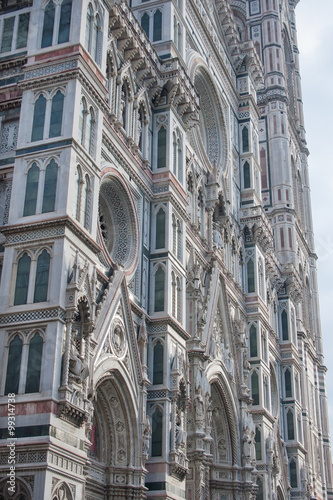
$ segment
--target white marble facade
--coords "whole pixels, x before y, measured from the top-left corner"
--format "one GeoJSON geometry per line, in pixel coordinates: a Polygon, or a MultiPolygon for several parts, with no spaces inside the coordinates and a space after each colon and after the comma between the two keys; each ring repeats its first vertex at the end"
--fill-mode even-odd
{"type": "Polygon", "coordinates": [[[0,256],[1,267],[0,316],[0,500],[8,499],[8,398],[15,398],[15,500],[102,500],[139,499],[236,500],[329,499],[333,497],[331,455],[314,247],[295,19],[296,0],[102,0],[5,0],[0,3],[0,256]]]}

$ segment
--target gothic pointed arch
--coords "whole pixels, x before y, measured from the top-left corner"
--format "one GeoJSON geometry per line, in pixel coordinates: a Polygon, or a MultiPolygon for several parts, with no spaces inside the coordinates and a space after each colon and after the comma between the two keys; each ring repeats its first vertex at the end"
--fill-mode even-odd
{"type": "Polygon", "coordinates": [[[96,472],[100,479],[98,487],[100,495],[108,493],[112,499],[120,494],[126,496],[131,494],[133,498],[140,498],[140,492],[143,488],[142,481],[144,474],[141,457],[142,447],[142,437],[139,431],[140,426],[138,398],[134,399],[129,389],[128,382],[124,380],[119,370],[115,369],[108,372],[97,380],[95,390],[95,396],[93,404],[93,414],[89,439],[91,444],[89,452],[90,464],[88,471],[86,489],[87,493],[95,491],[96,485],[96,472]],[[132,480],[133,468],[136,470],[137,480],[132,480]]]}
{"type": "Polygon", "coordinates": [[[32,491],[30,485],[22,478],[16,475],[15,480],[15,490],[14,495],[11,490],[7,489],[10,488],[10,483],[8,480],[8,478],[0,482],[0,500],[6,500],[10,498],[14,500],[32,500],[32,491]]]}
{"type": "Polygon", "coordinates": [[[191,133],[193,146],[206,164],[211,169],[214,163],[216,164],[218,171],[227,169],[227,163],[228,151],[227,130],[225,120],[224,103],[221,96],[214,85],[214,79],[211,74],[204,61],[197,52],[190,50],[187,58],[190,71],[191,79],[194,83],[194,87],[199,99],[200,110],[199,127],[195,128],[191,133]]]}
{"type": "Polygon", "coordinates": [[[236,395],[232,393],[232,389],[227,379],[220,369],[218,362],[214,362],[207,368],[207,377],[211,388],[212,408],[212,434],[214,443],[213,448],[214,463],[224,463],[231,467],[234,465],[239,464],[241,459],[239,446],[238,444],[240,439],[238,425],[239,418],[236,407],[236,395]],[[220,439],[224,439],[223,446],[223,456],[219,456],[222,448],[219,451],[219,443],[220,439]]]}
{"type": "Polygon", "coordinates": [[[73,494],[71,490],[66,482],[61,482],[59,483],[61,484],[57,483],[52,493],[52,500],[62,500],[64,499],[69,500],[73,500],[73,494]]]}

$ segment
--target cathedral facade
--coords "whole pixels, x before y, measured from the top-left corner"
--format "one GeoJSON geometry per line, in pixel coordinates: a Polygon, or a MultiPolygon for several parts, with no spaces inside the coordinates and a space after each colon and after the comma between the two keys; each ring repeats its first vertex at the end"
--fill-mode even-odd
{"type": "Polygon", "coordinates": [[[322,340],[320,324],[307,157],[295,19],[296,0],[0,0],[0,251],[1,273],[0,309],[0,500],[103,500],[138,499],[236,500],[333,499],[332,468],[322,340]]]}

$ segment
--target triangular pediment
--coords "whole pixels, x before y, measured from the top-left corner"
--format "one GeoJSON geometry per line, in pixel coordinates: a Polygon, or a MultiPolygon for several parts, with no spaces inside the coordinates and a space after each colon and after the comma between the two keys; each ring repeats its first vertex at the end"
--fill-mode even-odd
{"type": "Polygon", "coordinates": [[[226,295],[225,287],[223,281],[223,277],[219,275],[216,280],[212,299],[209,303],[207,317],[210,318],[206,326],[204,339],[206,348],[206,354],[212,359],[218,359],[222,361],[228,371],[233,374],[234,370],[233,353],[232,338],[230,324],[230,317],[226,295]]]}
{"type": "Polygon", "coordinates": [[[101,307],[96,323],[96,327],[94,333],[94,338],[96,345],[93,361],[94,385],[98,384],[98,380],[114,370],[120,371],[137,392],[142,379],[142,370],[134,324],[132,318],[130,300],[128,294],[125,274],[120,270],[116,274],[109,288],[107,296],[101,307]]]}

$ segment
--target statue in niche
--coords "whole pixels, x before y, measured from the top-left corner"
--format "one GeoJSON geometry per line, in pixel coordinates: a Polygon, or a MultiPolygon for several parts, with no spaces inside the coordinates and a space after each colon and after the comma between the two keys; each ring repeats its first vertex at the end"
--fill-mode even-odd
{"type": "Polygon", "coordinates": [[[205,325],[207,317],[207,312],[204,301],[203,301],[202,297],[203,295],[200,288],[199,289],[197,295],[198,298],[197,303],[197,323],[199,327],[203,327],[205,325]]]}
{"type": "Polygon", "coordinates": [[[203,398],[201,392],[201,386],[199,386],[196,392],[196,395],[194,399],[195,419],[196,423],[201,424],[203,423],[204,417],[204,403],[203,398]]]}
{"type": "Polygon", "coordinates": [[[250,369],[250,364],[248,360],[247,348],[246,346],[243,350],[243,370],[244,378],[245,380],[245,375],[250,369]]]}
{"type": "Polygon", "coordinates": [[[206,403],[206,424],[208,432],[211,430],[212,424],[212,415],[213,411],[212,406],[212,399],[208,392],[206,392],[206,397],[205,395],[206,403]]]}
{"type": "Polygon", "coordinates": [[[143,437],[142,452],[144,455],[148,455],[150,443],[151,433],[152,435],[152,429],[148,415],[146,418],[145,426],[144,424],[143,437]]]}
{"type": "Polygon", "coordinates": [[[120,108],[120,113],[121,123],[124,128],[125,128],[126,124],[126,94],[124,86],[123,85],[121,93],[120,108]]]}
{"type": "Polygon", "coordinates": [[[219,249],[223,248],[223,239],[221,233],[221,232],[216,226],[213,230],[213,247],[219,249]]]}
{"type": "Polygon", "coordinates": [[[209,349],[208,351],[209,355],[215,357],[216,353],[216,329],[214,328],[211,334],[210,340],[209,343],[209,349]]]}
{"type": "Polygon", "coordinates": [[[255,447],[254,442],[255,434],[253,429],[250,431],[249,427],[247,425],[245,429],[244,429],[242,441],[243,441],[243,455],[246,462],[251,461],[255,459],[255,447]]]}
{"type": "Polygon", "coordinates": [[[178,407],[176,413],[175,431],[176,437],[176,448],[185,446],[185,433],[182,427],[182,424],[181,413],[178,407]]]}
{"type": "Polygon", "coordinates": [[[83,383],[85,379],[89,376],[89,369],[88,365],[83,356],[81,356],[75,344],[75,340],[72,340],[70,355],[69,366],[69,376],[74,380],[79,383],[83,383]]]}
{"type": "Polygon", "coordinates": [[[140,110],[138,110],[137,117],[137,144],[140,149],[141,149],[142,135],[142,118],[140,110]]]}

